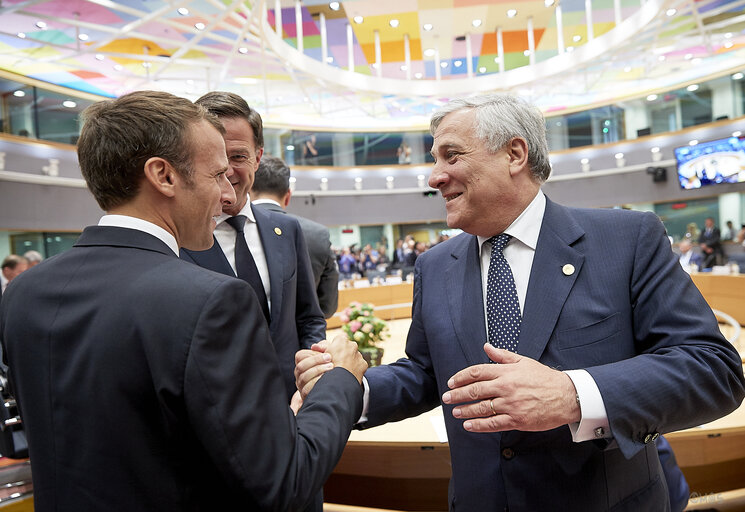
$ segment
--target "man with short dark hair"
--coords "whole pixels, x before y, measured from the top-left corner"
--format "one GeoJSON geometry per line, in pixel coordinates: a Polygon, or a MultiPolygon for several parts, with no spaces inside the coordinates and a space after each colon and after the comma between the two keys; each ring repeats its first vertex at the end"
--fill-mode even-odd
{"type": "Polygon", "coordinates": [[[215,244],[207,251],[182,250],[182,258],[214,271],[244,279],[252,285],[262,306],[286,384],[288,403],[296,388],[294,380],[295,353],[325,338],[326,322],[318,304],[306,243],[297,220],[284,215],[251,206],[249,195],[259,163],[263,154],[263,131],[261,117],[244,99],[234,93],[215,91],[201,97],[196,102],[218,117],[225,127],[225,143],[231,172],[229,178],[237,199],[223,204],[223,212],[217,219],[214,234],[215,244]]]}
{"type": "Polygon", "coordinates": [[[98,225],[86,228],[74,247],[19,276],[0,303],[0,337],[26,431],[33,474],[35,508],[40,511],[301,510],[317,492],[340,457],[352,424],[361,410],[360,380],[366,366],[354,343],[338,338],[329,345],[337,371],[321,380],[318,391],[288,407],[285,385],[256,295],[245,282],[199,268],[178,258],[179,246],[202,251],[213,243],[212,231],[223,204],[235,202],[220,122],[202,107],[164,92],[144,91],[97,103],[86,109],[78,149],[80,167],[89,189],[105,213],[98,225]]]}
{"type": "MultiPolygon", "coordinates": [[[[292,215],[299,223],[307,244],[319,304],[326,318],[330,318],[336,312],[338,305],[338,287],[339,273],[335,255],[331,249],[330,236],[328,228],[321,224],[306,218],[292,215]]],[[[290,202],[292,193],[290,187],[290,169],[282,159],[268,155],[264,155],[259,164],[250,193],[253,205],[286,215],[286,209],[290,202]]]]}
{"type": "MultiPolygon", "coordinates": [[[[551,171],[543,117],[539,110],[516,97],[498,94],[452,100],[432,116],[434,166],[428,183],[439,190],[446,204],[448,226],[465,231],[423,253],[416,261],[412,315],[404,359],[371,369],[365,377],[370,391],[361,426],[368,427],[413,416],[442,404],[451,456],[450,510],[476,511],[612,510],[633,512],[670,510],[670,501],[655,442],[661,434],[705,423],[735,410],[745,395],[742,364],[736,349],[721,336],[716,318],[673,254],[663,225],[653,213],[621,210],[568,208],[552,202],[540,190],[551,171]]],[[[298,387],[307,392],[319,370],[314,365],[319,353],[300,353],[298,387]]]]}
{"type": "Polygon", "coordinates": [[[13,254],[9,254],[2,262],[1,267],[1,276],[0,293],[4,292],[9,283],[20,274],[29,268],[29,262],[25,257],[13,254]]]}

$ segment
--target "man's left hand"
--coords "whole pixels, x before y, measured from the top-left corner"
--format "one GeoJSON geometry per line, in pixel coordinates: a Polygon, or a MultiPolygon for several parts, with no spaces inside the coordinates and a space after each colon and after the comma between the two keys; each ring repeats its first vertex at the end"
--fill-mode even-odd
{"type": "Polygon", "coordinates": [[[484,364],[471,366],[455,374],[447,383],[450,390],[443,394],[442,401],[446,404],[460,404],[453,409],[453,416],[465,420],[464,429],[475,432],[496,432],[510,430],[533,431],[545,431],[567,424],[577,422],[581,419],[581,412],[576,399],[576,390],[569,376],[562,372],[548,367],[530,358],[486,344],[483,348],[491,360],[498,364],[484,364]]]}

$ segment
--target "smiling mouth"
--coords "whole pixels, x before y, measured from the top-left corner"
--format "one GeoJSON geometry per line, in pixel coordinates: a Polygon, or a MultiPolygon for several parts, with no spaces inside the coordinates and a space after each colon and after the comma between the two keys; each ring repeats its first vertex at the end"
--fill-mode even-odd
{"type": "Polygon", "coordinates": [[[443,195],[444,198],[446,202],[449,202],[456,198],[461,196],[463,194],[461,193],[455,193],[453,194],[443,195]]]}

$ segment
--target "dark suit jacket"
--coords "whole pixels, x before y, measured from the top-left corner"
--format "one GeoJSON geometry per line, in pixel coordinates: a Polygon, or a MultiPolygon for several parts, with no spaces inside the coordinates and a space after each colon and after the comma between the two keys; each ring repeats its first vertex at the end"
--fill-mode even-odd
{"type": "MultiPolygon", "coordinates": [[[[339,273],[335,255],[331,249],[329,230],[326,226],[300,216],[290,215],[299,222],[307,245],[319,304],[325,318],[331,318],[338,308],[338,291],[339,273]]],[[[270,211],[284,214],[288,213],[281,207],[271,203],[261,203],[252,206],[264,208],[270,211]]]]}
{"type": "MultiPolygon", "coordinates": [[[[288,402],[296,388],[294,377],[295,353],[302,348],[309,348],[315,342],[325,339],[326,323],[318,304],[306,244],[299,225],[295,219],[259,208],[253,208],[261,241],[265,252],[269,272],[271,292],[271,310],[270,335],[276,349],[287,390],[288,402]]],[[[206,251],[191,251],[182,249],[181,258],[225,275],[236,276],[218,243],[215,243],[211,249],[206,251]]]]}
{"type": "MultiPolygon", "coordinates": [[[[722,337],[713,313],[673,255],[663,227],[654,214],[613,210],[569,209],[548,201],[530,275],[517,352],[557,369],[586,369],[594,379],[603,398],[614,440],[609,446],[596,441],[573,443],[567,426],[544,432],[468,433],[452,415],[452,406],[443,406],[452,459],[450,508],[457,511],[504,510],[517,511],[594,510],[662,511],[669,507],[662,471],[653,439],[662,433],[703,423],[736,409],[745,394],[741,363],[736,350],[722,337]],[[565,276],[562,266],[572,264],[575,272],[565,276]]],[[[463,233],[425,252],[416,262],[412,322],[407,341],[407,359],[369,370],[366,375],[371,390],[367,427],[401,419],[438,406],[451,376],[467,366],[489,362],[482,348],[486,338],[477,237],[463,233]]]]}
{"type": "Polygon", "coordinates": [[[256,296],[245,282],[202,269],[178,259],[162,241],[138,230],[99,226],[87,228],[73,248],[24,273],[5,294],[0,305],[0,332],[29,442],[34,482],[35,507],[37,511],[297,510],[318,490],[336,463],[361,406],[360,386],[350,373],[341,369],[318,383],[296,418],[288,407],[283,381],[256,296]]]}
{"type": "Polygon", "coordinates": [[[721,245],[720,229],[715,227],[707,234],[705,228],[701,233],[698,240],[699,244],[705,244],[714,251],[710,254],[702,253],[703,263],[700,265],[704,268],[709,268],[715,265],[724,263],[720,260],[723,259],[723,249],[721,245]]]}

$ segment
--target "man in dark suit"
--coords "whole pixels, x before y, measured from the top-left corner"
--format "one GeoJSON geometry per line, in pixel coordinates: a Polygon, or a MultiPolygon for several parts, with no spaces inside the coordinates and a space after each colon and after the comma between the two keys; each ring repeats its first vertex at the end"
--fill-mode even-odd
{"type": "MultiPolygon", "coordinates": [[[[451,453],[452,473],[449,498],[451,510],[503,511],[586,510],[661,511],[670,509],[669,497],[655,443],[661,433],[705,423],[736,409],[745,394],[745,386],[739,354],[720,334],[715,317],[674,256],[662,225],[654,214],[616,210],[593,210],[562,207],[548,200],[539,189],[550,173],[543,115],[520,100],[503,94],[452,101],[433,115],[431,126],[435,163],[429,182],[445,198],[448,226],[466,231],[424,253],[416,262],[412,320],[406,346],[407,358],[369,371],[365,379],[370,390],[361,426],[368,427],[412,416],[442,404],[451,453]]],[[[303,353],[298,365],[300,388],[307,392],[319,370],[312,367],[318,355],[303,353]]]]}
{"type": "Polygon", "coordinates": [[[705,219],[705,227],[700,236],[698,242],[703,255],[703,262],[700,268],[710,268],[716,265],[722,264],[724,254],[721,244],[720,230],[716,227],[712,216],[705,219]]]}
{"type": "Polygon", "coordinates": [[[249,194],[263,151],[263,129],[260,115],[236,94],[224,92],[210,92],[195,102],[219,117],[225,128],[225,142],[231,171],[228,177],[235,191],[236,200],[223,204],[223,212],[217,220],[214,245],[207,251],[182,250],[182,258],[223,274],[250,279],[236,272],[236,243],[245,240],[258,273],[253,285],[263,306],[286,385],[288,402],[295,389],[294,378],[295,352],[325,338],[326,322],[318,304],[306,243],[297,220],[286,215],[251,206],[249,194]],[[230,219],[240,215],[240,228],[245,230],[242,236],[238,234],[230,219]]]}
{"type": "Polygon", "coordinates": [[[245,282],[199,268],[177,258],[179,245],[196,250],[208,249],[221,204],[236,201],[226,173],[229,169],[219,121],[199,106],[166,93],[144,91],[89,106],[78,145],[80,167],[90,190],[106,214],[97,226],[87,227],[73,248],[22,274],[0,302],[0,335],[27,435],[33,474],[36,511],[121,510],[299,510],[312,498],[337,462],[361,405],[360,380],[366,366],[353,343],[333,340],[342,367],[320,383],[298,411],[298,400],[289,408],[283,380],[256,295],[245,282]]]}
{"type": "MultiPolygon", "coordinates": [[[[335,255],[331,249],[329,230],[326,226],[300,216],[290,216],[298,220],[307,244],[319,304],[326,319],[331,317],[336,312],[338,305],[338,289],[339,273],[335,255]]],[[[253,205],[282,214],[286,214],[285,210],[290,202],[292,193],[290,187],[290,169],[282,159],[264,154],[259,164],[250,193],[253,205]]]]}

